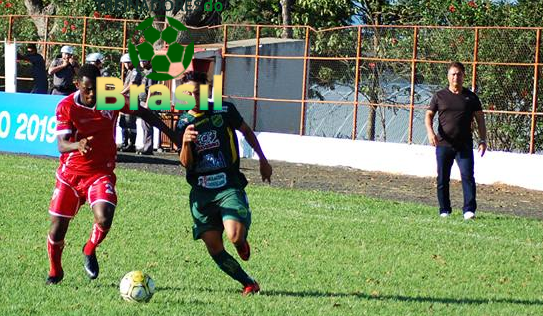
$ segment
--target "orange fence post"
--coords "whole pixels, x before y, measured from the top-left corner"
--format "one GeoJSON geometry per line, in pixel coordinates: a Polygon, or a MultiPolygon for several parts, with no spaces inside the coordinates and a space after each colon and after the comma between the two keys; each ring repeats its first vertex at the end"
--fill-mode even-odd
{"type": "Polygon", "coordinates": [[[413,50],[411,64],[411,79],[410,102],[409,108],[410,112],[409,115],[408,138],[408,143],[410,144],[412,143],[413,131],[414,107],[414,100],[416,80],[416,63],[418,52],[418,27],[414,27],[413,50]]]}
{"type": "Polygon", "coordinates": [[[84,17],[83,31],[82,42],[82,59],[81,64],[84,64],[85,62],[85,55],[86,37],[87,21],[87,17],[84,17]]]}
{"type": "Polygon", "coordinates": [[[358,26],[357,31],[357,51],[355,67],[355,81],[354,94],[353,123],[353,127],[351,136],[352,140],[356,140],[357,130],[357,114],[359,98],[358,99],[359,89],[359,80],[360,80],[359,76],[361,47],[361,28],[362,27],[358,26]]]}
{"type": "Polygon", "coordinates": [[[304,61],[303,61],[302,96],[301,104],[300,127],[299,135],[302,136],[305,134],[305,120],[306,102],[306,98],[307,92],[306,94],[307,85],[306,87],[307,79],[307,67],[309,52],[309,27],[306,27],[305,36],[304,61]]]}
{"type": "Polygon", "coordinates": [[[533,96],[532,105],[531,122],[530,145],[529,153],[534,155],[535,151],[535,132],[537,120],[536,114],[537,110],[537,96],[538,88],[539,66],[539,56],[541,37],[541,29],[537,29],[536,34],[536,48],[535,52],[534,75],[534,79],[533,96]]]}
{"type": "Polygon", "coordinates": [[[47,56],[48,56],[47,52],[48,42],[48,38],[49,34],[48,30],[49,22],[49,16],[45,16],[45,28],[44,39],[43,52],[43,56],[45,63],[47,60],[47,56]]]}
{"type": "Polygon", "coordinates": [[[476,78],[477,72],[476,72],[478,57],[479,36],[479,29],[475,27],[474,42],[474,52],[473,56],[472,73],[472,91],[475,92],[476,90],[476,78]]]}
{"type": "Polygon", "coordinates": [[[260,25],[257,26],[256,35],[255,57],[254,59],[255,61],[254,82],[254,93],[253,98],[254,96],[253,113],[253,122],[252,127],[254,131],[256,129],[257,115],[257,104],[258,90],[259,58],[260,29],[260,25]]]}
{"type": "Polygon", "coordinates": [[[225,71],[226,65],[225,67],[226,61],[226,55],[225,57],[227,50],[227,43],[228,29],[227,31],[228,26],[224,24],[223,29],[223,45],[221,55],[222,61],[221,66],[222,84],[222,92],[224,97],[225,91],[225,71]]]}
{"type": "MultiPolygon", "coordinates": [[[[124,20],[123,27],[123,47],[122,54],[124,54],[126,53],[127,41],[127,20],[124,20]]],[[[121,64],[121,79],[124,78],[124,65],[121,64]]],[[[136,64],[135,67],[137,66],[136,64]]]]}
{"type": "Polygon", "coordinates": [[[12,27],[13,21],[13,16],[11,15],[9,16],[8,29],[8,34],[7,38],[8,44],[11,40],[12,27]]]}

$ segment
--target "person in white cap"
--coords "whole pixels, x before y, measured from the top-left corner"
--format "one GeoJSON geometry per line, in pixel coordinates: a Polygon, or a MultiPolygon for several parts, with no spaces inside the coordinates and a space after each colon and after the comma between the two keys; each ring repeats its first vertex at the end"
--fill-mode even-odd
{"type": "MultiPolygon", "coordinates": [[[[121,113],[119,120],[119,125],[122,130],[122,143],[119,149],[123,152],[136,152],[136,145],[135,147],[137,133],[136,116],[121,113]]],[[[130,85],[134,84],[139,86],[141,84],[142,78],[141,74],[136,69],[132,63],[128,53],[121,56],[121,62],[125,68],[125,72],[124,89],[120,92],[125,95],[129,96],[130,85]]]]}
{"type": "Polygon", "coordinates": [[[74,52],[73,47],[69,46],[63,46],[61,49],[61,57],[54,60],[51,64],[48,71],[49,75],[53,75],[53,89],[51,94],[58,95],[68,95],[76,91],[76,88],[73,80],[79,68],[79,65],[73,56],[74,52]]]}
{"type": "MultiPolygon", "coordinates": [[[[142,80],[141,84],[145,86],[145,92],[140,93],[138,98],[140,106],[144,108],[148,108],[147,103],[149,95],[148,96],[150,86],[158,83],[146,77],[152,70],[150,61],[141,58],[140,62],[140,66],[142,70],[142,80]]],[[[143,140],[143,147],[137,150],[137,153],[141,155],[153,155],[153,151],[154,147],[153,143],[154,131],[152,125],[142,120],[143,140]]]]}
{"type": "Polygon", "coordinates": [[[105,58],[104,55],[98,52],[97,52],[87,55],[86,59],[86,63],[92,64],[96,66],[100,71],[102,77],[109,77],[111,76],[109,72],[104,66],[103,62],[105,58]]]}

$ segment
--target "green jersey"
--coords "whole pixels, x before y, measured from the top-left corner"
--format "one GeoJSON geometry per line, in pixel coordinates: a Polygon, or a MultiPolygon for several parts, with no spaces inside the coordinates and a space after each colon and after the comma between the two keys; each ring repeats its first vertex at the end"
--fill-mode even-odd
{"type": "Polygon", "coordinates": [[[239,128],[243,122],[243,118],[232,103],[223,102],[221,110],[211,110],[214,105],[210,102],[209,106],[210,110],[194,114],[187,112],[182,115],[179,120],[177,126],[178,131],[183,134],[187,126],[193,124],[198,133],[197,140],[191,144],[191,148],[193,159],[193,163],[191,167],[187,169],[186,179],[193,189],[221,190],[232,187],[239,188],[243,188],[247,185],[247,181],[244,175],[239,171],[239,154],[238,141],[235,130],[239,128]]]}

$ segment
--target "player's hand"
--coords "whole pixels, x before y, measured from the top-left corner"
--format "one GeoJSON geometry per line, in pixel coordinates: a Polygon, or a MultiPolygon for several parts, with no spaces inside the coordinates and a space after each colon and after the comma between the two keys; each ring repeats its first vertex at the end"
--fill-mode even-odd
{"type": "Polygon", "coordinates": [[[68,66],[69,62],[70,63],[68,59],[63,59],[63,63],[62,66],[64,67],[68,66]]]}
{"type": "Polygon", "coordinates": [[[434,146],[435,147],[437,145],[438,141],[437,135],[434,133],[430,134],[429,133],[428,137],[430,145],[434,146]]]}
{"type": "Polygon", "coordinates": [[[260,173],[262,177],[262,181],[265,182],[271,183],[272,169],[272,167],[266,159],[261,159],[260,162],[260,173]]]}
{"type": "Polygon", "coordinates": [[[183,135],[183,143],[188,143],[197,141],[198,131],[195,130],[195,128],[194,124],[188,125],[183,135]]]}
{"type": "Polygon", "coordinates": [[[481,157],[483,157],[485,153],[487,148],[487,144],[483,142],[479,144],[478,149],[479,154],[480,152],[481,157]]]}
{"type": "Polygon", "coordinates": [[[93,138],[93,136],[89,136],[80,140],[78,143],[78,151],[83,155],[84,155],[91,151],[92,149],[91,145],[90,147],[90,142],[93,138]]]}

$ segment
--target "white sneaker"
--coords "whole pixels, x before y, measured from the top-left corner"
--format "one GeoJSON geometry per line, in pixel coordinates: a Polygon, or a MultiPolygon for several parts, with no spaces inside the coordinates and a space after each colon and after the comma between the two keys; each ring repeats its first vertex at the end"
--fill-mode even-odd
{"type": "Polygon", "coordinates": [[[469,220],[475,218],[475,213],[470,211],[468,211],[464,213],[463,216],[465,220],[469,220]]]}
{"type": "Polygon", "coordinates": [[[450,216],[450,213],[444,212],[442,213],[440,213],[440,217],[445,218],[450,216]]]}

